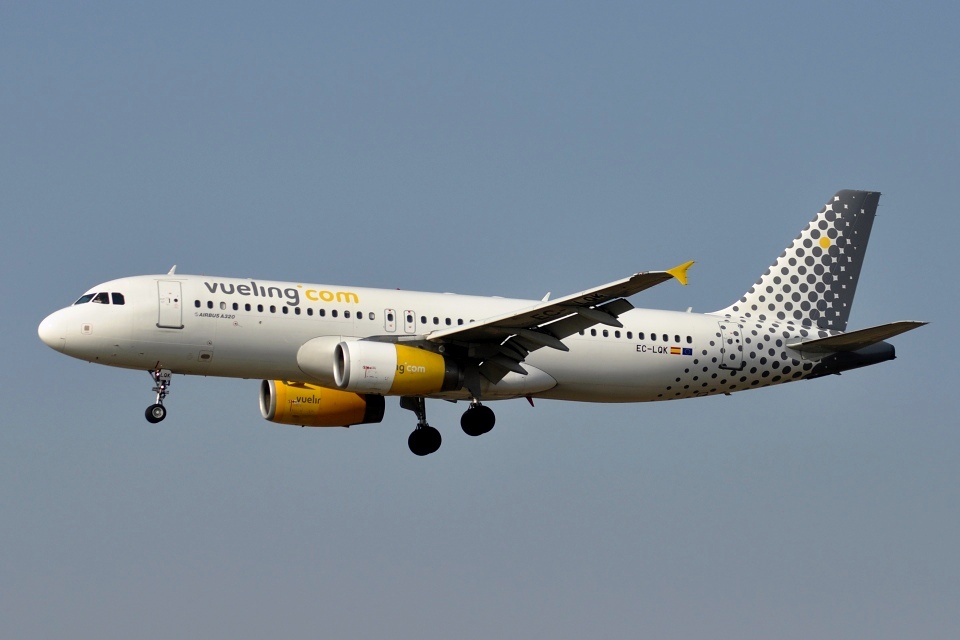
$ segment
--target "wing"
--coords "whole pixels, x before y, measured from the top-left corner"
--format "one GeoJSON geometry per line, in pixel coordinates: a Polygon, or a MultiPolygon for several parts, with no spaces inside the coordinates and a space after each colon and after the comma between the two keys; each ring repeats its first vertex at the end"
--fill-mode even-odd
{"type": "Polygon", "coordinates": [[[479,374],[495,384],[509,372],[527,373],[520,364],[530,352],[545,347],[568,351],[563,339],[584,329],[600,324],[616,327],[622,326],[617,317],[635,307],[625,298],[673,278],[687,285],[686,272],[694,262],[690,261],[669,270],[638,273],[621,280],[550,301],[544,301],[529,308],[490,318],[469,325],[434,331],[424,337],[430,342],[456,345],[466,349],[468,358],[480,361],[479,374]]]}

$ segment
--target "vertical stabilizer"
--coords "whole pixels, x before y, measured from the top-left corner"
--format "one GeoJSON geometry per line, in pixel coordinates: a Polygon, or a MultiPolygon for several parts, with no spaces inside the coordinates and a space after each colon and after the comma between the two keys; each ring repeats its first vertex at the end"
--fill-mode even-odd
{"type": "Polygon", "coordinates": [[[880,192],[842,190],[835,194],[793,242],[745,295],[729,307],[717,312],[729,316],[751,318],[761,321],[787,321],[835,331],[845,331],[879,199],[880,192]]]}

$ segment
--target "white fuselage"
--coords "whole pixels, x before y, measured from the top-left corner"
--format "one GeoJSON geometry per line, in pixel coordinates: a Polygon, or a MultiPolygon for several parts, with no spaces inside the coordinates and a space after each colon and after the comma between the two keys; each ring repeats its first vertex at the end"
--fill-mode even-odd
{"type": "MultiPolygon", "coordinates": [[[[40,335],[47,344],[76,358],[107,365],[142,370],[170,369],[173,373],[316,383],[316,377],[305,374],[298,364],[297,353],[307,341],[328,336],[332,345],[342,340],[383,337],[399,342],[421,340],[436,331],[535,306],[538,301],[186,275],[133,276],[97,285],[89,293],[122,294],[122,304],[87,301],[54,312],[41,324],[40,335]]],[[[793,339],[828,335],[793,325],[710,314],[635,309],[618,316],[623,328],[599,325],[564,339],[568,352],[545,347],[529,353],[523,364],[529,375],[510,373],[497,384],[484,384],[483,399],[533,397],[596,402],[637,402],[686,398],[734,391],[804,378],[815,365],[784,345],[793,339]]],[[[466,390],[430,396],[454,399],[471,397],[466,390]]]]}

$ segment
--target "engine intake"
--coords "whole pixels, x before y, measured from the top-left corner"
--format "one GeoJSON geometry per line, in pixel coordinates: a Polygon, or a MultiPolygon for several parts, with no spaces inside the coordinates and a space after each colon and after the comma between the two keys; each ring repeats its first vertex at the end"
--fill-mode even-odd
{"type": "Polygon", "coordinates": [[[346,341],[338,344],[334,353],[334,379],[338,388],[349,391],[395,395],[419,396],[446,391],[459,390],[463,384],[463,373],[457,362],[443,355],[422,349],[389,343],[362,341],[346,341]]]}
{"type": "Polygon", "coordinates": [[[260,406],[262,415],[265,419],[276,423],[317,427],[351,426],[357,424],[379,423],[383,419],[385,407],[384,398],[379,395],[370,395],[332,389],[304,383],[289,383],[282,381],[264,380],[261,385],[260,394],[260,406]]]}

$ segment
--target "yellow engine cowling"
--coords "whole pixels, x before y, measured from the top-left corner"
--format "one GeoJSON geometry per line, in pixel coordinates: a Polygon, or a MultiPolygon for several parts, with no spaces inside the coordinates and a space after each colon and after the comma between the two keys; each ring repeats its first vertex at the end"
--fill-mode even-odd
{"type": "Polygon", "coordinates": [[[358,424],[379,423],[384,417],[384,397],[377,395],[370,395],[332,389],[304,383],[289,383],[281,381],[264,380],[261,385],[260,398],[261,416],[270,421],[285,424],[318,427],[343,427],[358,424]]]}
{"type": "Polygon", "coordinates": [[[339,389],[361,393],[374,393],[386,395],[416,396],[461,389],[463,381],[462,370],[455,361],[441,354],[423,349],[388,343],[368,341],[345,341],[338,344],[334,352],[334,379],[339,389]]]}

